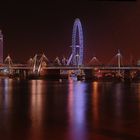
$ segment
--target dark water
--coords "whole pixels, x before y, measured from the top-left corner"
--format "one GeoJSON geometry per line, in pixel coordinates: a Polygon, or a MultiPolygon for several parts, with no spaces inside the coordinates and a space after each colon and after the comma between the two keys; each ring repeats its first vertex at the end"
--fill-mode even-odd
{"type": "Polygon", "coordinates": [[[71,80],[61,81],[63,82],[56,81],[34,80],[25,81],[6,79],[1,79],[0,82],[0,140],[135,140],[140,139],[140,83],[124,83],[102,82],[81,82],[71,80]]]}

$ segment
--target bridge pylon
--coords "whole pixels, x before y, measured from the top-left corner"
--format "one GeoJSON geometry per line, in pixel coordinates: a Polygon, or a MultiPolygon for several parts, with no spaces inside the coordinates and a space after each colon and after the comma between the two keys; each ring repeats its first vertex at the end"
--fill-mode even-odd
{"type": "Polygon", "coordinates": [[[118,69],[118,74],[121,75],[120,69],[121,65],[121,60],[122,56],[119,49],[118,48],[118,52],[116,56],[117,56],[118,69]]]}

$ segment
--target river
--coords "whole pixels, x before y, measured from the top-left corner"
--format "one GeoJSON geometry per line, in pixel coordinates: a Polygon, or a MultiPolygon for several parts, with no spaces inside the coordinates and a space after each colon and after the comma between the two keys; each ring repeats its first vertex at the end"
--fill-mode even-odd
{"type": "Polygon", "coordinates": [[[71,79],[59,81],[60,80],[17,80],[5,78],[6,79],[0,79],[0,139],[3,140],[94,140],[135,140],[140,139],[140,83],[136,82],[129,83],[121,82],[112,82],[90,81],[78,81],[71,79]]]}

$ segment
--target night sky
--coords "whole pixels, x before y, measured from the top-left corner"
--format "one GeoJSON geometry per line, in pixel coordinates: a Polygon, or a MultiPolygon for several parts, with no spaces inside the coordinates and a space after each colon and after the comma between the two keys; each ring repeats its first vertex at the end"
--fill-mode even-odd
{"type": "Polygon", "coordinates": [[[84,50],[85,64],[95,55],[102,63],[108,63],[111,59],[117,52],[118,49],[120,49],[125,61],[129,62],[133,58],[136,62],[136,60],[140,59],[140,1],[125,1],[121,2],[113,1],[100,1],[100,2],[92,0],[87,0],[79,2],[61,2],[63,1],[56,2],[56,1],[44,3],[31,1],[26,3],[10,2],[0,4],[0,29],[2,30],[4,37],[4,52],[5,58],[9,53],[15,62],[26,62],[29,58],[34,56],[36,53],[40,54],[44,52],[49,59],[53,60],[57,56],[62,58],[62,56],[69,57],[71,53],[71,43],[72,29],[75,18],[79,18],[82,24],[84,35],[84,50]]]}

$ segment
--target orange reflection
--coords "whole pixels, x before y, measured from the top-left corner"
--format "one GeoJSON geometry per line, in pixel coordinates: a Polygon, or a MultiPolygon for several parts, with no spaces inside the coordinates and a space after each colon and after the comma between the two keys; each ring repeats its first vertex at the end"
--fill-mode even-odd
{"type": "Polygon", "coordinates": [[[3,91],[4,95],[3,93],[4,97],[4,99],[3,102],[4,100],[4,105],[5,109],[6,109],[12,106],[12,99],[13,85],[13,80],[8,78],[4,79],[3,83],[4,81],[4,93],[3,91]]]}
{"type": "Polygon", "coordinates": [[[31,91],[30,105],[30,109],[32,125],[30,132],[29,138],[28,138],[29,140],[33,139],[34,140],[41,139],[43,135],[43,131],[40,129],[37,128],[42,128],[42,125],[41,127],[43,121],[44,103],[44,97],[43,99],[44,95],[42,95],[46,92],[44,88],[46,87],[46,83],[44,86],[44,81],[42,80],[32,80],[30,83],[30,88],[31,86],[30,93],[31,91]]]}
{"type": "Polygon", "coordinates": [[[98,89],[98,85],[99,83],[95,81],[92,83],[92,89],[93,89],[92,93],[93,93],[92,97],[93,109],[93,114],[95,122],[96,124],[98,122],[99,118],[99,102],[98,104],[99,98],[98,100],[99,96],[98,89]]]}
{"type": "Polygon", "coordinates": [[[41,126],[42,121],[43,107],[43,95],[42,95],[44,90],[43,87],[43,81],[41,80],[32,80],[31,83],[31,108],[30,108],[31,110],[31,114],[33,126],[38,127],[40,124],[41,126]]]}

